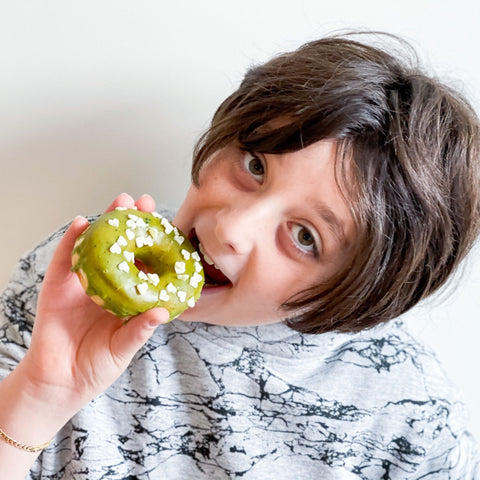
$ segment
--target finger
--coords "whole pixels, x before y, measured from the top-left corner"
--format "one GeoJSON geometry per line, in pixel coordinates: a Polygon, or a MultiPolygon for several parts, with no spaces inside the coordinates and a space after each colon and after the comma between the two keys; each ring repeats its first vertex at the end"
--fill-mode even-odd
{"type": "Polygon", "coordinates": [[[123,194],[118,195],[115,199],[106,210],[106,212],[110,212],[111,211],[118,207],[123,207],[130,208],[134,206],[135,204],[133,197],[126,193],[121,193],[123,194]]]}
{"type": "Polygon", "coordinates": [[[75,242],[77,238],[89,225],[89,223],[87,219],[83,217],[76,217],[66,231],[56,248],[51,262],[49,266],[49,270],[54,270],[56,274],[60,274],[63,272],[70,272],[71,264],[71,257],[75,242]]]}
{"type": "Polygon", "coordinates": [[[133,317],[124,325],[116,331],[111,343],[112,355],[117,358],[120,363],[125,365],[129,363],[138,350],[145,344],[152,335],[156,327],[169,321],[169,314],[167,310],[163,308],[153,308],[135,317],[133,317]]]}
{"type": "Polygon", "coordinates": [[[139,210],[145,211],[148,212],[153,212],[155,209],[155,201],[150,195],[146,194],[144,194],[139,198],[135,204],[139,210]]]}

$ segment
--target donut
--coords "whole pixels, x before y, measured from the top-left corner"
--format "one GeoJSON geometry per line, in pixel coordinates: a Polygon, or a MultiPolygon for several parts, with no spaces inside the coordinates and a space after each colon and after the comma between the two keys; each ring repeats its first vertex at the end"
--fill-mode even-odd
{"type": "Polygon", "coordinates": [[[169,311],[171,320],[177,317],[186,309],[194,306],[200,295],[204,282],[204,275],[200,257],[186,236],[157,212],[150,213],[119,207],[117,209],[102,215],[92,223],[77,239],[72,252],[72,271],[76,273],[84,289],[94,302],[118,317],[127,320],[131,317],[156,306],[163,307],[169,311]]]}

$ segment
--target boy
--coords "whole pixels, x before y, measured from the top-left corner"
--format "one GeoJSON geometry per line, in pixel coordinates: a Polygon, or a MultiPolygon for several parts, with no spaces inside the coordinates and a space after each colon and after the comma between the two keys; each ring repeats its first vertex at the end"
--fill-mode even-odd
{"type": "MultiPolygon", "coordinates": [[[[73,242],[89,222],[78,217],[61,238],[58,233],[26,255],[2,298],[3,312],[0,399],[0,467],[13,478],[74,478],[78,479],[123,478],[366,478],[476,478],[479,474],[478,448],[465,428],[463,408],[432,353],[413,339],[397,317],[443,284],[474,243],[479,227],[479,122],[469,105],[456,93],[420,72],[415,66],[348,36],[321,39],[249,71],[240,87],[220,107],[194,154],[193,183],[173,222],[199,246],[208,280],[198,304],[176,321],[154,330],[168,319],[164,309],[152,309],[124,324],[89,301],[69,267],[73,242]],[[32,446],[44,451],[36,464],[32,446]],[[47,262],[48,267],[37,304],[37,295],[47,262]],[[55,435],[47,449],[42,442],[55,435]]],[[[146,195],[135,202],[139,209],[154,210],[154,201],[146,195]]],[[[134,199],[122,194],[110,207],[133,205],[134,199]]]]}

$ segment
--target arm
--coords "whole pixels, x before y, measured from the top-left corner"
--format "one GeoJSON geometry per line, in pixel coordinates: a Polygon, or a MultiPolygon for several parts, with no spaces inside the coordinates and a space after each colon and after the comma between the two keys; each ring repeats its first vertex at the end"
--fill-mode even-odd
{"type": "MultiPolygon", "coordinates": [[[[38,301],[30,348],[18,365],[0,384],[0,428],[15,440],[28,445],[38,445],[50,440],[68,420],[89,401],[104,390],[120,376],[138,350],[151,336],[156,326],[169,320],[165,309],[153,309],[134,318],[124,325],[122,321],[97,306],[86,295],[75,274],[70,272],[72,248],[76,238],[89,224],[84,218],[76,218],[60,242],[48,267],[38,301]]],[[[18,448],[0,438],[0,470],[5,477],[13,480],[24,478],[38,455],[18,448]]],[[[110,208],[133,205],[133,198],[126,196],[119,196],[110,208]]],[[[138,208],[145,210],[154,210],[153,200],[149,197],[142,197],[137,203],[138,208]]]]}

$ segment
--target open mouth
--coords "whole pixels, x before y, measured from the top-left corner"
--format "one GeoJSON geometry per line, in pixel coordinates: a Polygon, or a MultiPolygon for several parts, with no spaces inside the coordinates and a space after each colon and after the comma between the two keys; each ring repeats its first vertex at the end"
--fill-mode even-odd
{"type": "Polygon", "coordinates": [[[231,286],[232,284],[228,277],[226,277],[223,273],[214,263],[205,252],[198,238],[195,233],[195,230],[192,230],[191,234],[189,235],[189,239],[193,246],[198,252],[200,256],[202,265],[204,270],[205,279],[205,283],[203,288],[210,288],[222,286],[231,286]]]}

